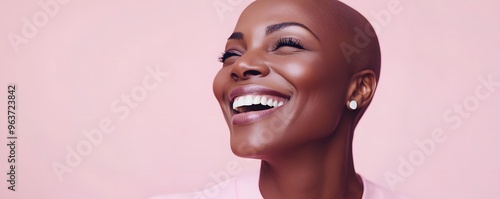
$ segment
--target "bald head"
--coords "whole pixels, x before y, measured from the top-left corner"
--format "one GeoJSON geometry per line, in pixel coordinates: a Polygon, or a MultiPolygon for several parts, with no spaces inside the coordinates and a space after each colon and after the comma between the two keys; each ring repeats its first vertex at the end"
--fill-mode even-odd
{"type": "Polygon", "coordinates": [[[372,26],[364,16],[349,6],[339,1],[333,0],[325,0],[333,3],[326,9],[333,13],[334,23],[338,24],[338,31],[342,31],[349,35],[345,40],[340,42],[339,46],[348,64],[353,67],[358,71],[366,69],[370,69],[374,71],[378,79],[380,74],[381,56],[379,42],[376,34],[372,26]]]}
{"type": "Polygon", "coordinates": [[[332,53],[340,53],[344,59],[345,63],[353,73],[366,69],[374,70],[377,80],[380,74],[381,56],[379,42],[376,34],[372,26],[364,16],[349,6],[337,0],[257,0],[250,5],[245,11],[255,9],[257,11],[263,7],[271,7],[278,6],[283,7],[282,12],[287,13],[299,13],[303,16],[308,16],[304,19],[313,31],[317,31],[322,43],[326,43],[337,50],[332,53]]]}

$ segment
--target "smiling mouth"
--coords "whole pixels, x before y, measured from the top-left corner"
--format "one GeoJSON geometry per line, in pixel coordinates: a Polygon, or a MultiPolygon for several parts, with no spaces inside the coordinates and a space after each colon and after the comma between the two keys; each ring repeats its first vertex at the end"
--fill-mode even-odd
{"type": "Polygon", "coordinates": [[[257,122],[269,116],[279,109],[280,109],[290,101],[290,96],[269,88],[263,86],[257,85],[245,85],[232,89],[228,94],[229,103],[231,110],[231,123],[234,125],[244,125],[252,123],[257,122]]]}
{"type": "Polygon", "coordinates": [[[261,111],[276,108],[282,106],[288,102],[288,100],[289,99],[276,96],[266,95],[245,95],[237,97],[236,97],[232,103],[232,108],[235,113],[235,114],[251,112],[256,111],[261,111]]]}

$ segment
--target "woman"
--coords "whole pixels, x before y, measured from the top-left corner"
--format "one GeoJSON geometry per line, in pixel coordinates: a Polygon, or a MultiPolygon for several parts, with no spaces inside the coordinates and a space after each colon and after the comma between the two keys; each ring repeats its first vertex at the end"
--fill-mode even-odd
{"type": "Polygon", "coordinates": [[[296,0],[257,0],[245,9],[227,42],[225,51],[220,58],[223,65],[213,82],[213,91],[220,105],[230,131],[231,150],[240,157],[262,159],[260,175],[256,177],[242,177],[234,179],[210,196],[200,194],[171,196],[170,198],[234,198],[299,199],[363,199],[402,198],[361,177],[355,172],[352,154],[352,139],[356,125],[372,100],[378,81],[380,70],[380,50],[377,37],[370,24],[362,15],[343,3],[333,0],[306,1],[296,0]]]}

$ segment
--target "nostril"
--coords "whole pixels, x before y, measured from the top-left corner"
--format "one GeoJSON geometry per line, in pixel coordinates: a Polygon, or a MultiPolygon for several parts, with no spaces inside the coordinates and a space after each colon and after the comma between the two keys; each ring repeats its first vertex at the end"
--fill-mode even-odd
{"type": "Polygon", "coordinates": [[[239,73],[231,73],[231,78],[235,80],[242,80],[251,78],[253,76],[259,76],[263,74],[260,71],[256,70],[246,70],[243,74],[239,73]]]}
{"type": "Polygon", "coordinates": [[[237,74],[233,73],[232,72],[231,77],[233,80],[238,80],[239,78],[239,76],[237,74]]]}
{"type": "Polygon", "coordinates": [[[246,71],[243,73],[244,77],[253,76],[257,76],[261,74],[262,73],[256,70],[249,70],[247,71],[246,71]]]}

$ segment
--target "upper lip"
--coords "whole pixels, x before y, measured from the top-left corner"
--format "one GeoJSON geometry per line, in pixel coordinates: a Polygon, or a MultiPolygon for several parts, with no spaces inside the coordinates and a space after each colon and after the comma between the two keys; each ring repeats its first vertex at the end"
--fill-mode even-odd
{"type": "Polygon", "coordinates": [[[228,96],[230,102],[233,102],[235,98],[240,96],[247,95],[270,95],[277,96],[283,98],[288,99],[291,97],[275,90],[263,86],[257,85],[245,85],[243,86],[239,86],[231,90],[228,96]]]}

